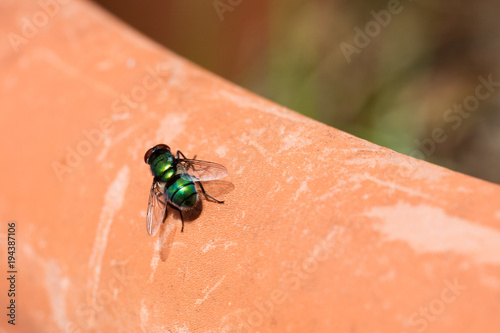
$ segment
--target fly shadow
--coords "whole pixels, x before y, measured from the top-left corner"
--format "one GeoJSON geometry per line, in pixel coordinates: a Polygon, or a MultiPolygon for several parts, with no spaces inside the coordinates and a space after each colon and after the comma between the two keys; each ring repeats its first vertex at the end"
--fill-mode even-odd
{"type": "MultiPolygon", "coordinates": [[[[167,207],[167,214],[165,214],[165,219],[160,228],[160,242],[161,244],[160,257],[163,262],[167,260],[172,246],[174,242],[178,226],[180,222],[180,218],[179,211],[169,204],[167,207]]],[[[224,200],[224,196],[233,191],[235,187],[231,182],[223,180],[213,180],[215,181],[202,182],[204,188],[207,194],[219,200],[224,200]]],[[[182,216],[185,223],[190,223],[197,219],[201,214],[204,204],[220,204],[206,197],[202,192],[198,184],[197,186],[199,198],[194,206],[188,209],[182,211],[182,216]]],[[[223,205],[227,203],[222,203],[223,205]]]]}

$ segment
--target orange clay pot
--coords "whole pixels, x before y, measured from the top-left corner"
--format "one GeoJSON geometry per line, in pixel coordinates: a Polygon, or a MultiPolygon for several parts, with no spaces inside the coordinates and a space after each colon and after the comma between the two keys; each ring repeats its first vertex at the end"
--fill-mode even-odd
{"type": "Polygon", "coordinates": [[[1,256],[4,277],[0,281],[2,315],[0,332],[466,332],[500,332],[500,187],[393,152],[314,121],[254,95],[199,68],[145,38],[94,5],[84,1],[6,1],[0,1],[0,29],[5,38],[0,41],[1,151],[3,158],[0,176],[1,256]],[[144,223],[152,176],[142,157],[147,149],[158,143],[165,143],[191,157],[220,163],[229,170],[229,177],[205,185],[208,192],[226,203],[202,202],[202,209],[191,217],[181,234],[178,214],[173,209],[156,237],[149,237],[144,223]],[[9,297],[7,223],[15,223],[15,297],[9,297]],[[15,326],[8,323],[9,303],[15,301],[15,326]]]}

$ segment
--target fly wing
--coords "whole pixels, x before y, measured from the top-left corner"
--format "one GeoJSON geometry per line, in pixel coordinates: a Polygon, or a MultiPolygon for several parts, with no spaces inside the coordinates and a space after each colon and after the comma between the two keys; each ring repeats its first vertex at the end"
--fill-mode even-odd
{"type": "Polygon", "coordinates": [[[153,179],[153,183],[150,192],[147,214],[146,221],[146,227],[149,235],[154,236],[157,232],[159,228],[164,220],[166,215],[166,198],[163,190],[165,185],[153,179]]]}
{"type": "Polygon", "coordinates": [[[189,180],[202,181],[209,181],[224,178],[228,173],[227,169],[223,166],[217,163],[199,160],[189,159],[179,159],[177,170],[177,174],[180,174],[182,178],[189,180]]]}

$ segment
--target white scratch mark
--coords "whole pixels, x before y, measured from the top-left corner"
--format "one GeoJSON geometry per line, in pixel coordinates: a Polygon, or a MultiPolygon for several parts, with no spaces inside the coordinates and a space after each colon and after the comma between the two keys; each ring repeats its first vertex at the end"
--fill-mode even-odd
{"type": "Polygon", "coordinates": [[[185,62],[181,59],[174,56],[167,61],[160,62],[156,66],[156,71],[159,78],[168,80],[162,85],[163,89],[158,93],[161,95],[165,95],[171,87],[181,86],[185,83],[186,75],[185,62]]]}
{"type": "Polygon", "coordinates": [[[265,113],[270,114],[282,119],[286,119],[306,125],[311,125],[317,122],[304,116],[280,106],[273,105],[270,103],[262,99],[257,99],[254,97],[248,97],[245,95],[241,95],[225,90],[220,90],[219,93],[223,98],[237,105],[242,108],[251,108],[265,113]]]}
{"type": "Polygon", "coordinates": [[[126,60],[126,66],[129,68],[134,68],[136,66],[137,60],[135,58],[131,57],[126,60]]]}
{"type": "Polygon", "coordinates": [[[201,249],[203,253],[205,253],[214,248],[215,248],[215,247],[214,243],[215,245],[216,240],[210,240],[206,245],[201,248],[203,249],[201,249]]]}
{"type": "Polygon", "coordinates": [[[147,332],[149,331],[147,328],[147,324],[149,320],[149,313],[145,303],[145,299],[142,299],[141,301],[140,316],[140,326],[143,332],[147,332]]]}
{"type": "Polygon", "coordinates": [[[150,265],[152,269],[148,282],[151,283],[153,282],[154,275],[156,271],[158,264],[159,264],[160,254],[162,247],[162,242],[160,237],[158,237],[156,242],[154,244],[154,253],[150,265]]]}
{"type": "Polygon", "coordinates": [[[238,245],[238,243],[234,242],[228,242],[224,244],[224,248],[226,251],[228,247],[229,249],[229,247],[238,245]]]}
{"type": "Polygon", "coordinates": [[[99,218],[95,240],[89,262],[90,278],[89,276],[88,287],[92,300],[95,301],[100,277],[102,260],[106,247],[109,233],[115,213],[121,209],[129,182],[129,167],[125,165],[118,173],[118,174],[114,181],[109,186],[104,198],[104,204],[99,218]]]}
{"type": "Polygon", "coordinates": [[[385,235],[386,239],[393,241],[404,241],[418,253],[437,253],[452,252],[466,256],[479,263],[500,265],[500,231],[489,227],[483,226],[461,218],[448,215],[443,209],[426,205],[413,206],[406,203],[399,203],[393,206],[376,207],[365,213],[367,216],[381,219],[384,223],[376,224],[376,229],[385,235]]]}
{"type": "Polygon", "coordinates": [[[292,148],[295,150],[299,150],[310,145],[314,142],[305,136],[302,129],[298,131],[280,137],[283,144],[283,146],[278,150],[277,154],[279,154],[292,148]]]}
{"type": "Polygon", "coordinates": [[[350,181],[359,182],[363,180],[370,180],[386,188],[393,190],[398,190],[406,193],[411,196],[415,196],[420,197],[431,200],[436,200],[428,195],[419,191],[409,188],[400,185],[394,182],[385,181],[372,176],[367,173],[360,175],[355,175],[350,177],[350,181]]]}
{"type": "Polygon", "coordinates": [[[105,159],[111,148],[112,147],[116,145],[116,144],[129,136],[141,126],[145,122],[143,121],[140,122],[135,124],[131,126],[126,130],[122,132],[114,138],[111,138],[107,135],[104,136],[103,144],[103,148],[100,153],[97,157],[97,161],[101,162],[105,159]]]}
{"type": "Polygon", "coordinates": [[[45,278],[45,282],[53,315],[54,321],[62,332],[66,331],[68,321],[66,317],[66,309],[65,294],[67,291],[69,284],[69,279],[66,277],[61,277],[61,272],[60,268],[55,260],[50,260],[46,263],[45,278]]]}
{"type": "Polygon", "coordinates": [[[172,243],[172,247],[177,246],[182,246],[186,248],[187,248],[187,245],[185,243],[181,242],[178,242],[176,241],[172,243]]]}
{"type": "Polygon", "coordinates": [[[255,131],[253,131],[250,136],[246,133],[243,133],[241,137],[239,138],[240,142],[244,143],[245,145],[252,146],[257,150],[260,155],[265,156],[267,155],[267,150],[257,141],[252,138],[257,138],[260,134],[255,131]]]}
{"type": "Polygon", "coordinates": [[[484,273],[480,275],[480,280],[483,285],[491,289],[496,290],[500,290],[500,280],[496,277],[491,275],[487,275],[484,273]]]}
{"type": "MultiPolygon", "coordinates": [[[[196,303],[195,307],[203,303],[208,297],[223,281],[225,277],[225,275],[223,275],[221,279],[207,292],[206,292],[205,296],[201,299],[198,298],[196,301],[196,303]]],[[[207,287],[208,289],[208,286],[207,287]]],[[[204,292],[205,294],[205,291],[204,292]]]]}
{"type": "Polygon", "coordinates": [[[218,246],[223,246],[225,251],[226,250],[232,246],[236,246],[237,244],[236,242],[232,242],[230,241],[223,244],[216,244],[218,241],[217,237],[216,239],[211,240],[204,246],[201,249],[203,253],[206,253],[211,250],[217,247],[218,246]]]}
{"type": "Polygon", "coordinates": [[[180,134],[184,131],[186,127],[186,123],[188,116],[184,113],[168,113],[161,122],[159,127],[156,133],[156,141],[158,142],[169,143],[173,141],[180,134]]]}
{"type": "Polygon", "coordinates": [[[226,156],[226,147],[224,146],[219,146],[215,151],[215,152],[218,156],[222,158],[226,156]]]}
{"type": "Polygon", "coordinates": [[[104,94],[105,95],[111,97],[117,96],[119,93],[113,86],[104,84],[103,82],[95,79],[95,77],[83,71],[73,63],[67,59],[62,58],[61,56],[49,48],[37,48],[32,54],[31,60],[35,60],[39,59],[46,62],[57,70],[71,78],[88,86],[92,89],[104,94]]]}
{"type": "Polygon", "coordinates": [[[306,192],[308,190],[307,181],[303,181],[300,187],[296,192],[293,198],[294,201],[298,201],[297,200],[301,194],[306,192]]]}
{"type": "Polygon", "coordinates": [[[131,116],[132,116],[130,112],[125,112],[121,113],[112,113],[110,116],[110,118],[113,122],[126,120],[131,118],[131,116]]]}
{"type": "Polygon", "coordinates": [[[380,148],[376,149],[362,149],[352,148],[350,149],[342,149],[341,152],[349,156],[343,160],[345,165],[362,165],[366,168],[374,168],[380,166],[391,166],[396,167],[399,169],[398,173],[404,177],[411,177],[411,179],[420,180],[422,179],[436,182],[448,174],[444,168],[437,168],[433,165],[424,162],[405,155],[395,153],[395,155],[386,155],[383,157],[372,157],[384,151],[380,148]]]}
{"type": "Polygon", "coordinates": [[[174,332],[179,333],[188,333],[190,332],[188,328],[184,323],[182,327],[180,327],[176,325],[174,327],[174,332]]]}
{"type": "Polygon", "coordinates": [[[106,60],[104,61],[100,61],[95,64],[97,70],[100,71],[105,71],[109,70],[113,68],[114,62],[110,60],[106,60]]]}

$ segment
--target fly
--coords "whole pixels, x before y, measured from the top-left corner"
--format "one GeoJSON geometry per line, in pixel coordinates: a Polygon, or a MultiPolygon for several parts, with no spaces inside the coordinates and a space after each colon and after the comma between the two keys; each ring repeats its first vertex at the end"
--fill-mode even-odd
{"type": "Polygon", "coordinates": [[[182,212],[194,206],[199,199],[199,192],[198,187],[206,198],[209,198],[218,203],[225,203],[222,201],[218,200],[206,193],[201,182],[215,180],[225,177],[228,173],[225,167],[216,163],[194,159],[187,159],[182,152],[178,150],[175,156],[171,152],[170,147],[164,144],[160,144],[153,147],[147,151],[144,157],[145,163],[149,164],[154,177],[149,198],[146,221],[146,225],[149,235],[153,236],[156,234],[165,218],[168,204],[179,211],[182,223],[181,233],[183,231],[184,223],[182,212]]]}

